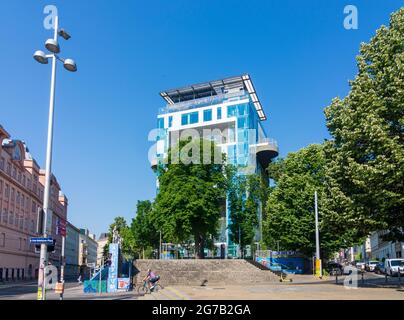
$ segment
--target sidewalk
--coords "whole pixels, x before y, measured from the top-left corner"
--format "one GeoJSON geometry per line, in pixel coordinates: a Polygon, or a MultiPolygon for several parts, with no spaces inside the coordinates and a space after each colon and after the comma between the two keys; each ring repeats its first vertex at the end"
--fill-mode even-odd
{"type": "MultiPolygon", "coordinates": [[[[83,286],[74,283],[72,287],[65,288],[64,297],[63,295],[64,300],[110,300],[137,299],[137,294],[133,291],[127,292],[105,293],[83,293],[83,286]]],[[[37,300],[37,292],[24,294],[14,297],[14,299],[19,300],[37,300]]],[[[52,290],[47,290],[46,295],[46,300],[60,300],[60,295],[52,290]]]]}
{"type": "Polygon", "coordinates": [[[1,290],[18,287],[26,285],[32,285],[37,284],[37,280],[28,280],[24,281],[14,281],[0,282],[0,290],[1,290]]]}

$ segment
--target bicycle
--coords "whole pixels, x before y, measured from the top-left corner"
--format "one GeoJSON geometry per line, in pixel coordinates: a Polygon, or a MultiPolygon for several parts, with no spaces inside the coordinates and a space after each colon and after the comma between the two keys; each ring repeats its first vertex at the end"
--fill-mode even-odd
{"type": "Polygon", "coordinates": [[[156,281],[154,285],[153,289],[150,289],[149,285],[149,281],[148,280],[144,280],[143,283],[143,285],[138,287],[138,293],[141,294],[145,295],[146,294],[151,294],[151,292],[157,292],[162,289],[164,289],[164,288],[159,282],[159,280],[156,281]]]}

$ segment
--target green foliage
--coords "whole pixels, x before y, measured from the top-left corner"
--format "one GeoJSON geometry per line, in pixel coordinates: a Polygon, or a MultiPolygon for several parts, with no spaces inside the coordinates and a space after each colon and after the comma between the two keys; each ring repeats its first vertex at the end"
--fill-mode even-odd
{"type": "Polygon", "coordinates": [[[170,149],[167,163],[164,168],[160,168],[159,183],[159,192],[156,198],[152,218],[157,229],[161,230],[165,241],[180,243],[188,241],[192,236],[195,241],[197,255],[202,258],[204,242],[210,235],[216,236],[222,205],[225,199],[226,182],[223,167],[224,158],[221,154],[221,163],[214,163],[214,156],[217,151],[214,143],[210,141],[195,139],[193,140],[180,141],[176,148],[170,149]],[[197,161],[188,163],[174,163],[172,155],[177,153],[186,152],[197,157],[197,161]],[[211,164],[206,164],[206,158],[211,159],[211,164]]]}
{"type": "Polygon", "coordinates": [[[109,245],[113,239],[113,231],[115,227],[119,234],[121,238],[122,242],[122,254],[127,258],[133,257],[134,247],[134,240],[133,235],[128,226],[124,217],[119,216],[114,219],[114,222],[110,225],[108,235],[108,241],[105,247],[103,253],[106,257],[109,249],[109,245]]]}
{"type": "Polygon", "coordinates": [[[240,244],[242,251],[246,245],[252,245],[256,229],[259,223],[258,218],[258,209],[266,189],[262,186],[260,177],[257,175],[236,175],[237,169],[233,166],[229,166],[227,169],[228,187],[228,199],[231,223],[229,226],[231,242],[240,244]]]}
{"type": "Polygon", "coordinates": [[[391,230],[386,239],[403,241],[404,213],[404,192],[403,188],[404,176],[404,150],[403,146],[404,110],[404,7],[391,16],[389,27],[382,26],[368,44],[361,44],[360,54],[357,58],[358,73],[355,79],[350,82],[351,90],[345,99],[335,98],[325,110],[327,126],[334,140],[326,142],[327,172],[327,181],[330,189],[328,206],[336,213],[330,217],[335,225],[342,224],[355,231],[355,238],[360,239],[373,231],[386,229],[391,230]]]}
{"type": "Polygon", "coordinates": [[[325,158],[322,145],[311,145],[293,153],[289,153],[287,157],[270,164],[268,169],[270,177],[275,181],[276,185],[270,188],[266,209],[266,217],[263,224],[263,235],[265,243],[273,250],[277,249],[278,240],[280,247],[284,250],[298,251],[310,256],[315,252],[315,225],[314,202],[314,192],[318,191],[319,221],[321,251],[323,256],[328,256],[349,242],[347,231],[341,225],[338,231],[328,224],[327,217],[332,213],[326,205],[325,164],[325,158]]]}
{"type": "Polygon", "coordinates": [[[152,207],[152,203],[148,200],[143,201],[138,201],[137,204],[136,217],[132,221],[130,228],[133,237],[134,245],[134,249],[137,253],[140,258],[144,256],[150,257],[152,249],[159,247],[159,231],[155,227],[151,219],[152,207]]]}

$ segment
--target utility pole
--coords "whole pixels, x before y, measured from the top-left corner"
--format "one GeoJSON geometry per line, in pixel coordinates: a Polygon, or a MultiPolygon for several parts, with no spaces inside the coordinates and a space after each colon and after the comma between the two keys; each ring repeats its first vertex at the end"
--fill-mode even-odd
{"type": "Polygon", "coordinates": [[[159,259],[161,259],[161,255],[162,245],[162,234],[160,229],[160,237],[159,252],[159,259]]]}
{"type": "MultiPolygon", "coordinates": [[[[65,236],[62,236],[62,240],[61,263],[61,270],[60,281],[64,286],[64,277],[65,259],[65,236]]],[[[63,290],[60,294],[60,300],[63,300],[63,290]]]]}
{"type": "Polygon", "coordinates": [[[319,233],[318,218],[318,208],[317,191],[315,191],[315,225],[316,245],[316,264],[315,262],[316,270],[316,275],[319,275],[320,278],[322,278],[322,269],[320,253],[319,233]]]}

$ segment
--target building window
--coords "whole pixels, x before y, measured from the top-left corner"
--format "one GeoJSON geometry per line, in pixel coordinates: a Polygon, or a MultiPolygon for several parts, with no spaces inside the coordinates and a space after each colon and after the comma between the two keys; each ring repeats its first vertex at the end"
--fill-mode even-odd
{"type": "Polygon", "coordinates": [[[217,109],[217,118],[219,121],[222,117],[222,109],[223,108],[219,107],[217,109]]]}
{"type": "Polygon", "coordinates": [[[5,163],[5,158],[2,157],[0,160],[0,168],[3,172],[4,171],[5,163]]]}
{"type": "Polygon", "coordinates": [[[5,224],[9,223],[8,222],[8,213],[5,207],[3,210],[2,218],[2,222],[5,224]]]}
{"type": "Polygon", "coordinates": [[[189,121],[188,116],[188,114],[182,114],[181,119],[181,125],[188,125],[189,121]]]}
{"type": "Polygon", "coordinates": [[[204,110],[203,113],[203,121],[211,121],[212,119],[212,109],[206,109],[208,110],[204,110]]]}
{"type": "Polygon", "coordinates": [[[232,105],[234,106],[228,106],[227,109],[227,117],[232,117],[236,116],[237,110],[236,106],[232,105]]]}
{"type": "Polygon", "coordinates": [[[171,128],[172,126],[173,117],[171,116],[169,116],[168,121],[168,127],[171,128]]]}
{"type": "Polygon", "coordinates": [[[199,119],[199,115],[198,112],[191,112],[193,113],[182,114],[181,119],[181,124],[184,125],[193,124],[198,123],[199,119]]]}
{"type": "Polygon", "coordinates": [[[14,222],[14,216],[13,212],[10,212],[9,215],[9,224],[11,224],[11,226],[14,222]]]}
{"type": "Polygon", "coordinates": [[[194,113],[190,113],[190,124],[193,124],[198,123],[199,119],[198,114],[198,112],[192,112],[194,113]]]}
{"type": "Polygon", "coordinates": [[[10,189],[8,184],[5,184],[5,197],[8,198],[9,198],[10,193],[10,189]]]}
{"type": "Polygon", "coordinates": [[[164,127],[164,118],[158,118],[158,127],[159,129],[163,129],[164,127]]]}
{"type": "Polygon", "coordinates": [[[5,233],[1,233],[0,236],[0,247],[5,247],[5,233]]]}

